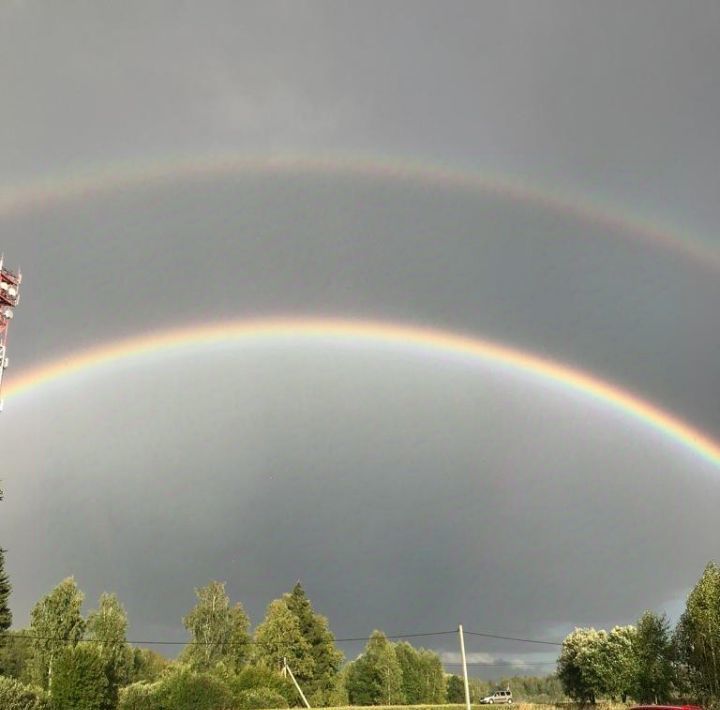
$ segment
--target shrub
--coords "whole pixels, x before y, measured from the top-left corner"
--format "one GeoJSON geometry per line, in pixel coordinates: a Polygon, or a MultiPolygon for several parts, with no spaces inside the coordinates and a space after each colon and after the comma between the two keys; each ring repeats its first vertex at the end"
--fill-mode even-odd
{"type": "Polygon", "coordinates": [[[151,699],[154,703],[156,697],[160,708],[176,710],[231,710],[233,706],[232,695],[226,684],[219,678],[208,673],[196,672],[182,666],[176,670],[165,675],[157,684],[157,691],[153,692],[151,699]]]}
{"type": "Polygon", "coordinates": [[[75,647],[67,647],[61,650],[52,666],[52,686],[51,697],[53,710],[99,710],[108,703],[108,681],[105,671],[105,665],[99,650],[96,646],[89,644],[81,644],[75,647]]]}
{"type": "Polygon", "coordinates": [[[149,683],[139,682],[120,689],[118,697],[118,706],[117,710],[163,710],[159,702],[160,687],[160,683],[147,684],[149,683]]]}
{"type": "Polygon", "coordinates": [[[275,708],[289,708],[288,702],[285,697],[273,689],[267,688],[256,688],[242,691],[238,695],[236,701],[240,710],[261,710],[275,708]]]}
{"type": "Polygon", "coordinates": [[[222,678],[236,700],[236,704],[240,702],[240,696],[244,691],[257,690],[271,690],[285,699],[286,704],[281,706],[275,705],[267,707],[287,707],[295,702],[297,698],[297,692],[289,680],[284,678],[277,672],[261,666],[247,666],[236,674],[231,672],[222,674],[222,678]]]}
{"type": "Polygon", "coordinates": [[[0,676],[0,707],[3,710],[49,710],[50,705],[46,694],[41,690],[26,686],[14,679],[6,677],[0,676]]]}
{"type": "Polygon", "coordinates": [[[289,679],[283,678],[278,672],[262,666],[247,666],[240,671],[235,677],[233,683],[233,687],[238,690],[246,690],[262,688],[268,689],[272,689],[286,697],[294,697],[295,691],[289,679]]]}
{"type": "MultiPolygon", "coordinates": [[[[341,678],[337,678],[333,688],[324,690],[316,690],[307,698],[312,708],[332,707],[333,708],[349,706],[349,702],[348,693],[341,678]]],[[[299,702],[299,697],[296,691],[293,697],[293,702],[299,702]]]]}

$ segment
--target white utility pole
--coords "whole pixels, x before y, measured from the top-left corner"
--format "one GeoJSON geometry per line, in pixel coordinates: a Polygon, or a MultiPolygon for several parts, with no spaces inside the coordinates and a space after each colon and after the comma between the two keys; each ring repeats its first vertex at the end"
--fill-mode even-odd
{"type": "Polygon", "coordinates": [[[465,649],[464,643],[463,628],[460,624],[458,628],[459,635],[464,682],[466,710],[471,710],[469,686],[467,668],[465,649]]]}
{"type": "Polygon", "coordinates": [[[306,698],[302,690],[296,680],[289,666],[285,657],[283,658],[284,666],[284,671],[288,672],[296,688],[302,699],[305,706],[310,710],[311,707],[306,698]]]}

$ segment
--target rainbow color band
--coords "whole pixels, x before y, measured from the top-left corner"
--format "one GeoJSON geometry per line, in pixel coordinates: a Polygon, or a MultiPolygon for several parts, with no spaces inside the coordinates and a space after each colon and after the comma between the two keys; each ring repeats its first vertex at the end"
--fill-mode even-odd
{"type": "Polygon", "coordinates": [[[644,217],[628,215],[627,210],[600,200],[534,185],[520,178],[506,177],[450,168],[435,164],[394,158],[319,156],[251,157],[243,155],[220,154],[213,156],[177,157],[151,161],[117,162],[100,168],[53,178],[33,180],[24,185],[0,187],[0,217],[7,217],[127,189],[143,189],[180,181],[245,175],[266,176],[316,175],[362,177],[400,182],[404,181],[444,189],[465,190],[547,210],[608,229],[624,237],[662,246],[691,260],[695,265],[713,272],[720,272],[720,249],[712,243],[667,227],[644,217]]]}
{"type": "Polygon", "coordinates": [[[233,321],[175,329],[114,342],[76,353],[20,374],[9,381],[6,393],[9,399],[72,374],[146,354],[168,351],[193,344],[207,345],[282,339],[328,339],[370,344],[416,347],[429,353],[453,354],[498,365],[554,383],[616,409],[690,450],[706,461],[720,468],[720,443],[672,414],[618,386],[561,363],[501,344],[467,335],[408,325],[358,320],[311,318],[270,318],[233,321]]]}

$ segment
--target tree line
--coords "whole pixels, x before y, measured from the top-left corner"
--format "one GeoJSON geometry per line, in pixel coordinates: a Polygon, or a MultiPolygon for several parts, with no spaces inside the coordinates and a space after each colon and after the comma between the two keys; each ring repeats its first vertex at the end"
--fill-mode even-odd
{"type": "MultiPolygon", "coordinates": [[[[190,639],[176,659],[170,660],[149,649],[133,647],[127,640],[128,619],[125,609],[114,594],[102,593],[95,610],[83,617],[84,596],[71,576],[61,582],[32,608],[29,628],[11,631],[10,582],[4,569],[5,551],[0,548],[0,707],[4,710],[243,710],[300,706],[298,691],[281,671],[286,662],[313,707],[353,705],[434,705],[464,702],[464,684],[459,676],[445,673],[437,652],[390,641],[382,631],[373,631],[362,654],[348,663],[337,646],[326,617],[316,612],[299,581],[290,592],[269,603],[263,621],[253,630],[241,602],[231,603],[223,582],[214,581],[196,590],[196,604],[182,620],[190,639]]],[[[688,597],[685,610],[673,630],[666,616],[646,611],[634,625],[616,627],[609,631],[579,627],[564,639],[555,674],[544,678],[514,678],[500,682],[512,686],[516,700],[558,702],[563,694],[582,704],[594,704],[603,699],[649,703],[692,700],[712,708],[720,705],[720,566],[710,562],[688,597]]],[[[470,678],[471,701],[476,702],[492,691],[491,683],[470,678]]]]}
{"type": "Polygon", "coordinates": [[[619,626],[608,632],[591,628],[578,628],[565,638],[557,664],[557,675],[566,694],[580,703],[594,704],[601,698],[625,702],[630,699],[643,703],[660,703],[690,699],[708,706],[720,705],[720,567],[711,561],[687,598],[686,607],[674,630],[665,615],[646,611],[635,625],[619,626]]]}
{"type": "Polygon", "coordinates": [[[196,604],[182,620],[190,638],[176,659],[170,661],[152,650],[132,647],[126,637],[128,622],[126,610],[114,594],[102,593],[95,610],[83,617],[84,596],[72,576],[64,580],[33,606],[28,629],[9,631],[9,610],[0,636],[0,708],[11,710],[253,710],[257,708],[287,708],[301,704],[295,685],[281,671],[286,662],[313,707],[346,705],[415,704],[442,704],[448,701],[448,685],[439,654],[404,642],[392,643],[381,630],[373,632],[362,655],[348,663],[337,648],[327,618],[315,611],[300,582],[289,592],[269,603],[263,621],[251,632],[249,619],[241,603],[232,604],[222,582],[214,581],[196,590],[196,604]]]}

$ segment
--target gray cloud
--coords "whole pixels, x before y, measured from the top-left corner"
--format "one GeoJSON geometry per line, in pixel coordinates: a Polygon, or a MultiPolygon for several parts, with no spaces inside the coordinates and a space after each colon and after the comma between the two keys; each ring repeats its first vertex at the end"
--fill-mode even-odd
{"type": "MultiPolygon", "coordinates": [[[[3,416],[2,448],[15,467],[4,475],[7,494],[2,529],[15,588],[14,608],[20,624],[37,596],[71,572],[93,600],[104,589],[115,589],[128,606],[136,639],[155,629],[163,638],[182,639],[179,620],[192,603],[192,587],[213,578],[227,579],[232,595],[245,603],[254,621],[260,621],[266,603],[300,578],[339,636],[359,636],[379,627],[395,633],[453,628],[460,620],[470,629],[548,637],[548,628],[564,623],[609,625],[632,620],[647,606],[656,607],[681,594],[715,551],[715,511],[720,493],[714,471],[637,426],[543,388],[474,366],[438,366],[400,352],[392,355],[317,346],[239,350],[231,347],[120,366],[74,378],[14,400],[12,418],[3,416]],[[677,500],[693,515],[678,512],[677,500]]],[[[506,655],[538,650],[513,643],[470,639],[470,650],[506,655]]]]}
{"type": "MultiPolygon", "coordinates": [[[[626,624],[648,606],[677,612],[687,589],[716,551],[717,471],[646,428],[576,395],[479,366],[425,361],[406,354],[297,344],[294,348],[193,350],[78,376],[8,402],[0,426],[6,493],[0,530],[15,588],[13,607],[20,624],[34,601],[66,574],[74,573],[93,601],[104,588],[117,591],[130,609],[134,637],[183,638],[178,621],[193,602],[192,587],[219,576],[258,622],[268,601],[300,578],[339,635],[455,627],[555,638],[576,624],[626,624]]],[[[532,3],[124,3],[4,4],[0,9],[0,81],[3,87],[0,183],[9,184],[116,160],[199,153],[367,152],[409,155],[573,187],[712,235],[718,219],[718,8],[713,4],[556,2],[532,3]]],[[[11,358],[14,371],[101,341],[176,325],[262,314],[327,314],[411,322],[482,335],[574,364],[630,388],[719,437],[720,288],[716,277],[659,248],[642,247],[622,234],[533,207],[437,188],[345,176],[193,180],[112,194],[3,219],[1,247],[26,273],[22,303],[12,329],[11,358]]],[[[541,663],[535,647],[473,639],[469,649],[478,662],[541,663]]],[[[455,653],[454,639],[436,647],[455,653]]]]}
{"type": "Polygon", "coordinates": [[[169,3],[123,3],[122,7],[81,2],[70,8],[31,2],[3,9],[2,35],[6,130],[0,139],[6,177],[117,157],[227,148],[250,151],[306,149],[376,151],[417,155],[521,173],[598,192],[712,233],[717,220],[718,94],[714,69],[719,59],[716,38],[720,15],[712,2],[681,9],[673,2],[581,3],[554,0],[542,2],[436,3],[214,3],[202,5],[169,3]]]}

